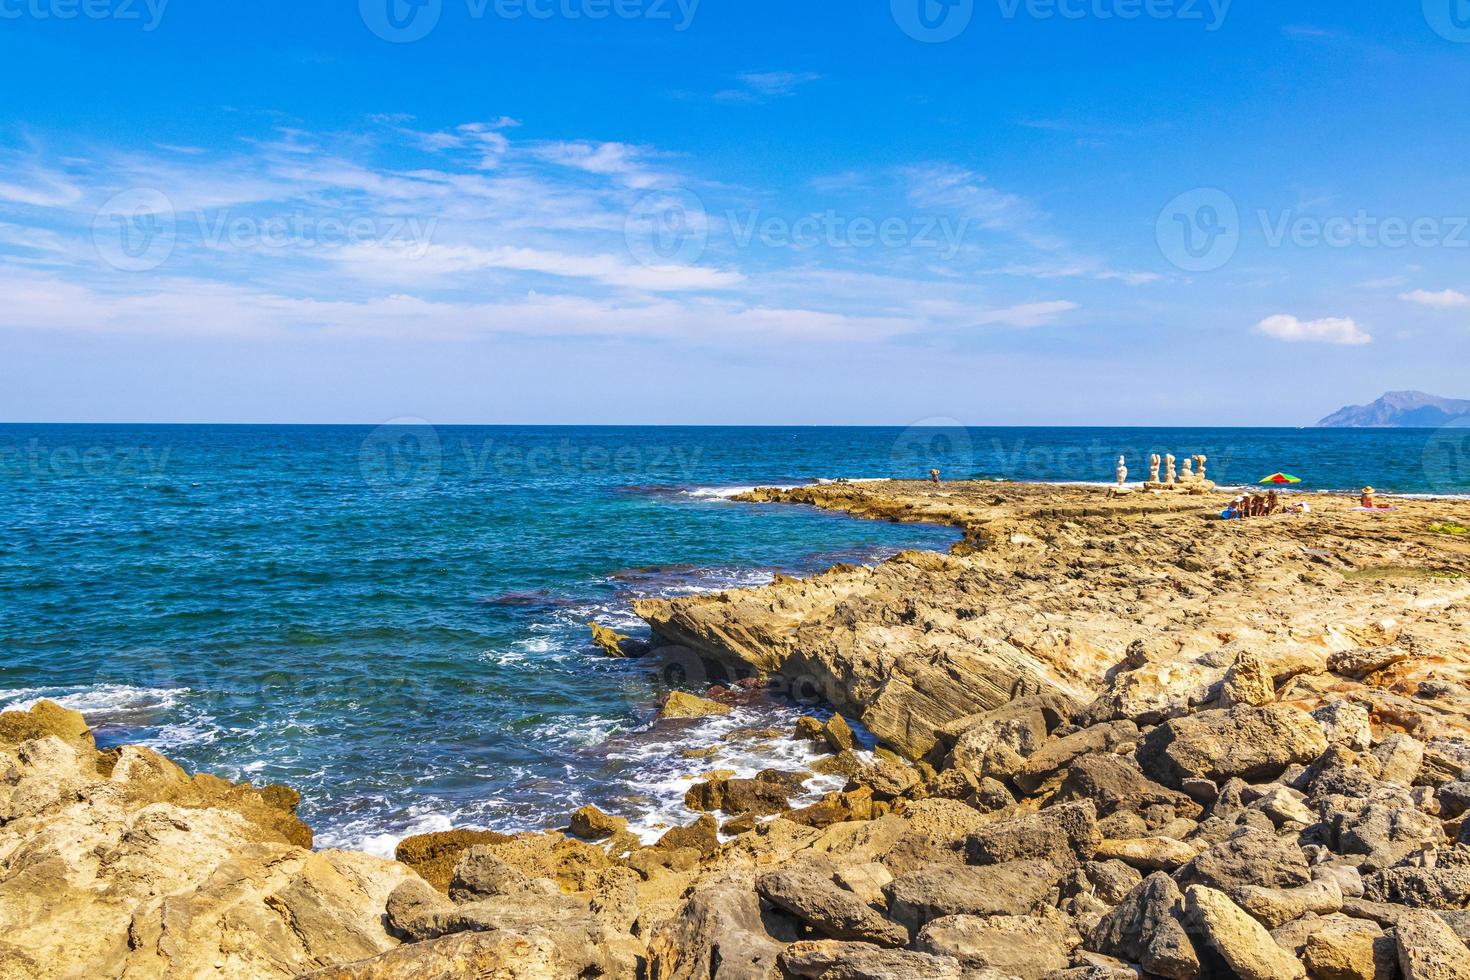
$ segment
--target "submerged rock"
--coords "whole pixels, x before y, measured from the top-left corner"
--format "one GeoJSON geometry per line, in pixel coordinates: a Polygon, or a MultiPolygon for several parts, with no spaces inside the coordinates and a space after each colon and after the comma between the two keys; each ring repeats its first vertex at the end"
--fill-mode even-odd
{"type": "Polygon", "coordinates": [[[682,691],[673,691],[665,699],[657,716],[662,719],[697,719],[712,716],[721,716],[729,714],[732,709],[726,705],[682,691]]]}

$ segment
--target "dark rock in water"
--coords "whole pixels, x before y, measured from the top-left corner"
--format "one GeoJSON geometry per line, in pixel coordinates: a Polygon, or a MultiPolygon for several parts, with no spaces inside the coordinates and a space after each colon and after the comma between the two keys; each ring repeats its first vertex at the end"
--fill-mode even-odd
{"type": "Polygon", "coordinates": [[[834,752],[854,749],[856,743],[852,730],[844,718],[839,714],[834,714],[824,726],[823,731],[827,742],[834,752]]]}
{"type": "Polygon", "coordinates": [[[767,774],[763,773],[753,779],[716,779],[697,784],[688,790],[685,797],[686,804],[693,810],[709,812],[720,811],[733,815],[746,813],[762,816],[778,814],[788,809],[790,796],[800,789],[800,781],[793,785],[790,780],[778,778],[761,778],[767,774]]]}
{"type": "Polygon", "coordinates": [[[608,815],[592,804],[587,804],[577,810],[571,817],[570,828],[574,835],[589,840],[601,840],[626,830],[628,825],[627,819],[608,815]]]}
{"type": "Polygon", "coordinates": [[[950,915],[1024,915],[1038,908],[1061,876],[1060,871],[1043,861],[1024,860],[977,867],[942,864],[930,864],[898,877],[884,889],[891,917],[915,932],[931,920],[950,915]]]}
{"type": "Polygon", "coordinates": [[[533,589],[508,591],[482,600],[488,605],[508,607],[537,608],[566,608],[578,605],[577,601],[545,590],[533,589]]]}
{"type": "Polygon", "coordinates": [[[827,980],[956,980],[966,975],[958,961],[950,957],[938,957],[914,951],[885,949],[862,943],[832,941],[796,942],[779,956],[780,965],[786,976],[827,980]]]}
{"type": "Polygon", "coordinates": [[[907,929],[877,913],[856,895],[834,884],[831,879],[831,869],[798,865],[764,873],[757,878],[756,887],[763,898],[830,938],[865,942],[890,947],[900,947],[908,944],[910,936],[907,929]]]}
{"type": "Polygon", "coordinates": [[[639,657],[646,655],[651,649],[648,643],[620,633],[591,621],[588,625],[591,630],[593,643],[599,647],[607,655],[614,658],[639,657]]]}
{"type": "Polygon", "coordinates": [[[1148,973],[1177,980],[1192,980],[1200,974],[1199,958],[1181,922],[1183,895],[1171,877],[1163,872],[1155,872],[1126,894],[1115,908],[1103,917],[1088,939],[1089,948],[1105,954],[1140,964],[1148,973]]]}

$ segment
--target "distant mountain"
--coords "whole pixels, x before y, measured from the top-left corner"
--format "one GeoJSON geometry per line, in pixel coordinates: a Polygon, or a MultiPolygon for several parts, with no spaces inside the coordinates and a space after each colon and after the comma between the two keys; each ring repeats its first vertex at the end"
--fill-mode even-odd
{"type": "Polygon", "coordinates": [[[1437,427],[1463,417],[1470,417],[1470,400],[1444,398],[1417,391],[1388,392],[1370,404],[1343,408],[1317,422],[1318,427],[1437,427]]]}

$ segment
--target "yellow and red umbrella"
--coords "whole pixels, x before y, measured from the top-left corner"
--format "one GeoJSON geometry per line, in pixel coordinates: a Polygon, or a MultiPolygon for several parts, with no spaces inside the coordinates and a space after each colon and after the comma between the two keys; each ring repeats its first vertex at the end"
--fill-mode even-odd
{"type": "Polygon", "coordinates": [[[1281,472],[1277,472],[1260,480],[1260,484],[1274,484],[1281,485],[1302,483],[1301,479],[1293,475],[1281,472]]]}

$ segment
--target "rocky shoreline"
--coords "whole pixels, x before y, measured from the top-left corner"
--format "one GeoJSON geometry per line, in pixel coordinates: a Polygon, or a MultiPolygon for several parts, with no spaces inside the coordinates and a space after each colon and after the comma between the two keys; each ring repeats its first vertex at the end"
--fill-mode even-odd
{"type": "Polygon", "coordinates": [[[1470,978],[1470,541],[1464,503],[1394,499],[1395,510],[1368,514],[1313,496],[1313,514],[1222,522],[1223,495],[1141,494],[1113,497],[1099,488],[888,482],[753,491],[747,501],[820,506],[872,519],[948,522],[965,534],[949,554],[907,552],[874,567],[845,566],[759,588],[635,604],[659,640],[651,652],[598,633],[606,652],[705,660],[721,685],[668,697],[661,725],[722,710],[754,688],[833,709],[774,736],[804,739],[826,752],[812,768],[846,785],[800,806],[811,772],[712,773],[687,793],[691,821],[646,846],[621,817],[584,806],[562,830],[513,835],[464,830],[405,839],[395,862],[352,852],[312,851],[292,791],[189,775],[148,749],[97,750],[81,716],[45,702],[0,719],[0,977],[422,977],[869,978],[1394,978],[1470,978]],[[848,719],[878,740],[864,752],[848,719]]]}

